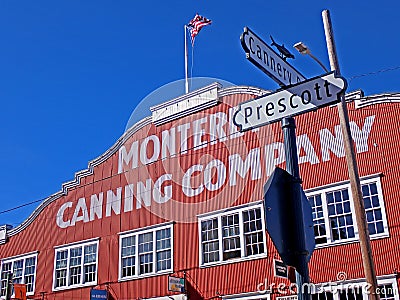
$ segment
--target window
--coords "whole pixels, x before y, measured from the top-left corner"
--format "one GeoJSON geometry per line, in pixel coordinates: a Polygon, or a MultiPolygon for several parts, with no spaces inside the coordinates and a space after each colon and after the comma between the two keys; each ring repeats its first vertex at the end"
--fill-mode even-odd
{"type": "Polygon", "coordinates": [[[155,226],[120,234],[120,270],[119,279],[128,279],[171,272],[173,267],[172,246],[173,229],[172,223],[167,225],[155,226]]]}
{"type": "MultiPolygon", "coordinates": [[[[307,196],[312,208],[315,239],[316,245],[333,244],[357,240],[357,229],[353,204],[351,198],[351,192],[349,183],[336,184],[306,191],[307,196]]],[[[382,192],[381,187],[380,178],[376,176],[372,176],[369,178],[361,180],[361,185],[366,213],[366,216],[369,232],[372,238],[377,237],[387,236],[388,232],[382,192]]]]}
{"type": "Polygon", "coordinates": [[[261,291],[259,292],[251,292],[238,294],[226,295],[221,296],[221,299],[224,300],[256,300],[267,299],[267,300],[271,299],[271,297],[269,291],[261,291]]]}
{"type": "Polygon", "coordinates": [[[1,296],[5,296],[6,290],[7,278],[9,273],[13,273],[13,283],[26,284],[27,292],[28,295],[32,295],[34,292],[36,272],[37,256],[37,252],[32,254],[27,254],[11,258],[6,258],[1,261],[1,296]]]}
{"type": "Polygon", "coordinates": [[[54,275],[53,286],[54,290],[89,285],[97,284],[98,249],[98,240],[92,240],[76,244],[78,243],[56,247],[55,254],[54,275]]]}
{"type": "Polygon", "coordinates": [[[248,205],[240,208],[236,208],[199,216],[200,253],[200,265],[204,265],[222,262],[245,257],[254,257],[266,254],[264,214],[262,204],[257,203],[250,206],[248,205]]]}

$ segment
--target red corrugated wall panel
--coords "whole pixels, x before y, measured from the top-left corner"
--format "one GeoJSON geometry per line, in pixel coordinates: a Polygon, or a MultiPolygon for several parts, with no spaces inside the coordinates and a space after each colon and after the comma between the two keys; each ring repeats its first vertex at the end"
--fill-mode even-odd
{"type": "MultiPolygon", "coordinates": [[[[197,292],[196,297],[208,299],[222,295],[256,291],[259,284],[281,282],[273,276],[272,260],[279,257],[271,241],[267,235],[268,257],[204,268],[199,268],[199,237],[197,219],[198,214],[256,201],[263,199],[263,186],[272,168],[265,158],[265,145],[283,142],[280,124],[276,123],[237,138],[229,137],[225,142],[218,142],[196,150],[190,149],[185,153],[164,160],[160,159],[155,162],[118,174],[118,151],[104,162],[94,168],[94,173],[84,178],[78,187],[70,189],[66,195],[49,204],[29,226],[0,247],[0,258],[39,250],[35,296],[39,297],[43,291],[48,299],[89,299],[89,288],[52,292],[54,257],[54,247],[82,240],[99,237],[98,288],[108,288],[114,299],[134,299],[168,295],[167,275],[150,277],[122,282],[118,282],[119,233],[174,220],[174,275],[183,276],[184,270],[192,290],[197,292]],[[115,193],[129,183],[144,182],[149,178],[156,179],[167,173],[172,174],[173,199],[163,204],[152,201],[150,206],[137,209],[135,201],[132,212],[124,212],[124,201],[122,201],[121,213],[106,217],[103,208],[103,217],[89,222],[77,222],[75,226],[60,229],[56,224],[56,215],[61,205],[70,201],[74,203],[73,207],[65,211],[64,219],[68,221],[73,215],[78,198],[85,198],[89,209],[91,195],[103,192],[104,205],[108,189],[115,193]],[[229,170],[223,186],[215,191],[203,191],[199,196],[188,197],[183,194],[181,184],[183,176],[187,169],[196,164],[204,166],[214,159],[219,159],[228,169],[230,154],[240,154],[243,160],[251,150],[259,147],[262,178],[257,180],[251,180],[249,173],[245,179],[238,178],[237,185],[233,187],[229,185],[229,170]]],[[[350,107],[350,120],[362,128],[367,117],[375,116],[366,151],[357,154],[361,176],[382,173],[382,183],[390,237],[371,241],[378,275],[393,274],[399,269],[400,254],[399,247],[400,210],[398,202],[400,198],[399,177],[400,166],[399,131],[396,124],[400,123],[399,111],[400,105],[396,103],[379,104],[356,110],[351,102],[350,107]]],[[[339,125],[336,106],[331,106],[297,117],[297,135],[307,137],[313,148],[300,150],[300,158],[312,154],[313,161],[301,163],[300,168],[304,190],[348,179],[345,156],[339,157],[330,151],[329,159],[323,160],[321,145],[321,130],[325,129],[334,135],[339,125]]],[[[358,242],[348,244],[318,249],[314,252],[310,265],[311,280],[315,282],[335,281],[338,272],[346,272],[349,279],[364,277],[358,242]]],[[[220,105],[173,122],[174,127],[223,111],[228,115],[228,109],[251,97],[250,95],[239,94],[223,97],[220,105]]],[[[141,141],[153,134],[161,137],[162,131],[170,129],[171,123],[157,127],[149,124],[134,134],[124,143],[128,150],[133,141],[141,141]]],[[[194,186],[203,182],[201,173],[194,175],[191,182],[194,186]]],[[[147,150],[147,155],[151,156],[154,149],[151,145],[147,150]]],[[[211,132],[207,122],[204,126],[205,133],[211,132]]],[[[214,173],[211,183],[216,184],[218,179],[214,173]]],[[[189,149],[193,142],[193,136],[189,136],[189,149]]],[[[211,138],[209,134],[203,137],[206,141],[211,138]]],[[[284,161],[277,166],[285,167],[284,161]]],[[[273,155],[281,154],[276,150],[273,155]]],[[[229,134],[229,125],[226,129],[229,134]]]]}

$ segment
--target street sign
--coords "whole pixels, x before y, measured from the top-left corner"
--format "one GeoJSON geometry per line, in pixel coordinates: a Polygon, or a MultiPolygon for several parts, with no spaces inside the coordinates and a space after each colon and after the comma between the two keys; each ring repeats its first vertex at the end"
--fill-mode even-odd
{"type": "Polygon", "coordinates": [[[291,296],[286,296],[276,297],[276,300],[298,300],[298,299],[297,295],[289,295],[291,296]]]}
{"type": "Polygon", "coordinates": [[[241,132],[266,125],[280,120],[285,117],[295,116],[321,107],[340,102],[340,95],[346,90],[347,86],[346,80],[342,77],[337,76],[333,71],[322,76],[313,78],[260,97],[240,103],[234,115],[233,121],[239,128],[241,132]]]}
{"type": "Polygon", "coordinates": [[[259,68],[280,85],[283,86],[291,85],[305,80],[306,79],[303,75],[287,62],[253,32],[246,26],[242,35],[241,36],[241,43],[243,48],[246,53],[246,58],[249,60],[259,68]]]}
{"type": "Polygon", "coordinates": [[[275,277],[288,278],[288,266],[286,265],[281,261],[274,259],[274,275],[275,277]]]}
{"type": "Polygon", "coordinates": [[[90,292],[90,300],[99,300],[103,299],[107,300],[108,298],[108,294],[107,290],[97,289],[91,289],[90,292]]]}
{"type": "Polygon", "coordinates": [[[301,189],[302,215],[304,227],[305,243],[305,249],[301,249],[301,247],[298,243],[298,239],[295,235],[297,225],[295,222],[295,215],[299,213],[293,210],[293,203],[297,198],[293,193],[292,185],[294,181],[294,177],[283,169],[277,167],[269,178],[264,187],[264,191],[266,223],[267,230],[275,246],[283,261],[286,265],[294,267],[299,270],[302,266],[300,260],[301,254],[306,250],[308,262],[315,248],[315,241],[313,227],[312,210],[307,198],[301,189]]]}
{"type": "Polygon", "coordinates": [[[179,292],[184,293],[185,291],[185,279],[183,278],[168,276],[168,290],[174,292],[179,292]]]}
{"type": "Polygon", "coordinates": [[[25,300],[27,299],[26,294],[26,284],[18,284],[14,283],[13,285],[14,289],[14,300],[25,300]]]}

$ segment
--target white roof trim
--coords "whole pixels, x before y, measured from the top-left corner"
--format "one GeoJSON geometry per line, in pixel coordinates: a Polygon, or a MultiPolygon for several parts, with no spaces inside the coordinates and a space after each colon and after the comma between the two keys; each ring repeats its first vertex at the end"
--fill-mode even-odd
{"type": "Polygon", "coordinates": [[[356,100],[355,101],[355,105],[356,109],[362,108],[368,106],[376,104],[400,102],[400,93],[384,93],[380,94],[363,97],[356,100]]]}
{"type": "MultiPolygon", "coordinates": [[[[15,235],[27,228],[48,205],[54,201],[67,194],[70,189],[79,186],[82,178],[92,175],[94,168],[102,163],[118,151],[118,150],[132,135],[144,127],[152,123],[152,117],[151,115],[135,123],[132,127],[131,127],[106,151],[101,155],[88,163],[88,168],[84,170],[78,171],[75,175],[73,180],[63,183],[61,190],[44,199],[25,221],[16,227],[6,231],[7,238],[15,235]]],[[[219,97],[242,93],[245,94],[251,94],[257,96],[267,93],[268,91],[258,88],[247,86],[236,86],[219,90],[219,97]]]]}

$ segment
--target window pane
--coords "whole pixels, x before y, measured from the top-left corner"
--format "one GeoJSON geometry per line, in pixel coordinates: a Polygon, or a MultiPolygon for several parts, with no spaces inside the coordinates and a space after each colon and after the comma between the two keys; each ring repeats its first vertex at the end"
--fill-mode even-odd
{"type": "Polygon", "coordinates": [[[97,267],[96,266],[97,246],[96,244],[91,244],[93,245],[88,245],[84,247],[84,278],[83,282],[85,283],[94,282],[96,279],[96,271],[97,267]]]}
{"type": "Polygon", "coordinates": [[[379,197],[377,188],[377,184],[375,182],[363,185],[362,188],[364,203],[365,207],[369,233],[371,235],[380,233],[384,232],[384,229],[382,219],[382,214],[379,201],[379,197]]]}
{"type": "Polygon", "coordinates": [[[315,243],[318,244],[326,243],[327,241],[325,222],[323,214],[322,198],[320,194],[312,196],[308,197],[308,199],[312,207],[312,211],[314,227],[315,243]]]}
{"type": "Polygon", "coordinates": [[[56,251],[56,258],[55,275],[55,279],[54,286],[57,287],[62,287],[67,285],[66,279],[67,273],[67,268],[66,270],[68,258],[68,251],[66,250],[56,251]]]}
{"type": "Polygon", "coordinates": [[[218,230],[218,218],[214,218],[209,220],[203,221],[201,223],[201,236],[203,263],[215,262],[219,260],[219,253],[218,230]]]}
{"type": "Polygon", "coordinates": [[[395,292],[392,284],[386,284],[382,285],[379,285],[379,292],[380,300],[394,300],[395,298],[395,292]]]}
{"type": "Polygon", "coordinates": [[[23,275],[23,265],[24,261],[23,259],[21,260],[14,261],[13,266],[13,283],[22,283],[23,275]]]}
{"type": "Polygon", "coordinates": [[[34,282],[35,278],[34,277],[36,265],[36,258],[34,257],[30,257],[25,260],[25,265],[24,282],[27,286],[27,292],[33,292],[34,282]]]}
{"type": "Polygon", "coordinates": [[[255,209],[251,209],[243,212],[243,218],[245,249],[245,255],[248,256],[254,255],[261,254],[265,252],[264,245],[264,235],[262,229],[261,211],[260,207],[255,209]]]}
{"type": "Polygon", "coordinates": [[[332,237],[333,241],[346,239],[355,237],[354,230],[352,218],[352,213],[350,209],[350,202],[348,192],[346,188],[342,190],[327,193],[327,199],[331,199],[331,204],[328,204],[328,215],[330,223],[331,229],[332,237]]]}
{"type": "Polygon", "coordinates": [[[152,232],[144,234],[140,234],[138,237],[139,261],[139,274],[144,274],[153,272],[153,234],[152,232]]]}
{"type": "Polygon", "coordinates": [[[82,249],[83,248],[79,247],[78,248],[74,248],[70,249],[69,270],[69,285],[73,285],[81,283],[81,274],[82,270],[81,269],[82,253],[82,249]]]}
{"type": "Polygon", "coordinates": [[[163,229],[156,231],[156,240],[157,246],[156,244],[157,252],[156,257],[157,263],[157,267],[156,272],[171,269],[171,230],[170,228],[165,228],[167,229],[163,229]]]}
{"type": "Polygon", "coordinates": [[[122,265],[122,269],[121,276],[123,277],[134,276],[135,274],[135,253],[136,249],[135,236],[131,236],[123,238],[122,239],[121,259],[122,265]]]}
{"type": "Polygon", "coordinates": [[[12,263],[10,262],[8,263],[4,263],[2,264],[1,277],[1,296],[5,296],[8,274],[12,272],[11,271],[12,263]]]}
{"type": "Polygon", "coordinates": [[[223,239],[223,259],[226,260],[234,258],[237,258],[241,256],[240,234],[239,223],[239,217],[238,213],[233,215],[225,216],[222,217],[222,221],[223,227],[222,225],[223,239]]]}

